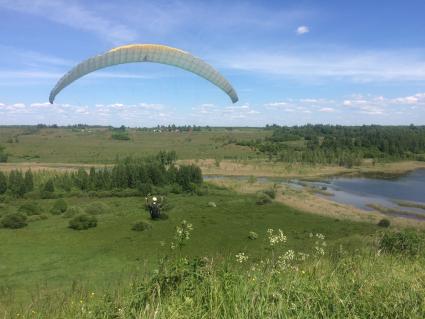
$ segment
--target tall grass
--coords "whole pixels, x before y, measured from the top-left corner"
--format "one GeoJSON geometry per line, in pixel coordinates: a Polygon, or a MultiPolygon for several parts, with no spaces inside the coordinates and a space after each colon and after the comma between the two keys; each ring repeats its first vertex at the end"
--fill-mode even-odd
{"type": "Polygon", "coordinates": [[[359,251],[347,253],[342,247],[328,251],[323,236],[319,234],[312,236],[311,247],[306,247],[307,252],[301,253],[286,248],[286,238],[281,231],[269,231],[268,241],[265,247],[269,252],[263,259],[252,259],[242,252],[226,258],[201,257],[189,259],[185,257],[181,248],[190,237],[191,228],[186,223],[178,227],[169,253],[159,261],[155,270],[120,286],[111,287],[106,294],[75,287],[61,294],[39,296],[19,310],[9,308],[5,304],[1,307],[4,317],[37,318],[425,318],[425,262],[423,256],[409,257],[405,255],[383,254],[375,247],[366,247],[359,251]]]}

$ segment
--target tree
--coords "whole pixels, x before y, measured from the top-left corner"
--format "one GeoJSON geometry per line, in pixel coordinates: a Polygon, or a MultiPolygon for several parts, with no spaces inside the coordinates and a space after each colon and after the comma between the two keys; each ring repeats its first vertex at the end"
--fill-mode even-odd
{"type": "Polygon", "coordinates": [[[7,162],[8,157],[7,153],[4,152],[4,147],[0,145],[0,162],[7,162]]]}
{"type": "Polygon", "coordinates": [[[32,170],[27,170],[25,174],[24,180],[25,190],[27,192],[33,191],[34,188],[33,175],[31,171],[32,170]]]}
{"type": "Polygon", "coordinates": [[[53,180],[51,179],[49,179],[46,183],[43,188],[43,192],[48,193],[54,193],[55,190],[53,180]]]}
{"type": "Polygon", "coordinates": [[[19,197],[21,197],[25,194],[26,190],[24,179],[22,172],[17,170],[12,170],[9,175],[9,180],[8,187],[12,193],[13,194],[19,197]]]}
{"type": "Polygon", "coordinates": [[[82,168],[80,168],[77,173],[75,177],[75,182],[76,186],[82,190],[87,190],[89,185],[89,180],[87,172],[82,168]]]}
{"type": "Polygon", "coordinates": [[[6,175],[2,172],[0,170],[0,194],[4,194],[7,190],[7,179],[6,175]]]}

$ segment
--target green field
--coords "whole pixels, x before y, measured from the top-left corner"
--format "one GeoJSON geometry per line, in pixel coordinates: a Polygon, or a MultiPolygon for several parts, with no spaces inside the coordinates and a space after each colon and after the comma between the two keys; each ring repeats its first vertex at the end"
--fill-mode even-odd
{"type": "Polygon", "coordinates": [[[140,131],[133,129],[129,130],[130,141],[115,140],[111,138],[112,133],[109,129],[103,128],[75,129],[67,128],[30,130],[24,128],[0,127],[0,145],[6,146],[6,151],[9,155],[9,162],[72,163],[112,163],[117,157],[136,156],[144,156],[156,154],[161,150],[176,150],[179,159],[214,158],[239,158],[243,159],[257,157],[256,153],[249,148],[225,143],[230,139],[244,139],[260,138],[270,133],[261,129],[235,129],[231,131],[223,129],[215,129],[211,131],[191,132],[163,132],[159,133],[140,131]]]}
{"type": "MultiPolygon", "coordinates": [[[[87,188],[80,188],[75,176],[64,175],[59,166],[58,172],[37,171],[34,164],[33,188],[20,194],[12,185],[19,185],[17,178],[6,180],[12,174],[9,169],[1,173],[9,188],[0,197],[0,219],[18,213],[27,204],[37,204],[37,219],[21,229],[0,228],[0,318],[283,318],[423,318],[425,314],[425,282],[424,235],[422,231],[400,232],[395,223],[386,229],[370,222],[360,222],[308,213],[277,202],[285,193],[258,205],[260,194],[245,194],[204,182],[174,191],[179,179],[170,177],[164,182],[151,185],[154,192],[165,195],[170,206],[167,220],[151,221],[145,209],[142,189],[149,179],[141,180],[142,184],[97,186],[95,178],[87,188]],[[104,207],[103,213],[97,215],[97,227],[79,231],[68,228],[70,218],[50,213],[57,197],[63,197],[67,204],[88,212],[90,207],[104,207]],[[177,242],[178,227],[184,220],[193,225],[189,240],[181,248],[172,250],[170,245],[177,242]],[[274,247],[267,232],[271,227],[276,234],[281,229],[287,240],[274,247]],[[143,231],[132,231],[133,225],[142,221],[152,227],[143,231]],[[73,183],[67,190],[61,182],[61,175],[73,183]],[[382,234],[389,234],[389,243],[382,247],[382,234]],[[53,191],[45,191],[50,180],[57,184],[53,191]],[[48,218],[38,218],[38,213],[48,218]]],[[[233,139],[247,140],[264,136],[270,132],[260,129],[214,129],[210,131],[175,133],[156,133],[129,129],[130,140],[113,140],[109,129],[97,128],[81,130],[58,128],[33,130],[2,127],[0,131],[0,145],[4,145],[11,164],[20,162],[41,163],[87,163],[108,164],[126,156],[143,157],[157,154],[159,150],[176,150],[180,159],[191,159],[210,170],[259,170],[259,176],[273,165],[250,148],[227,143],[233,139]],[[231,162],[219,163],[224,158],[235,159],[231,162]],[[245,159],[254,159],[240,168],[245,159]]],[[[125,179],[136,176],[120,171],[125,179]]],[[[179,161],[178,170],[185,166],[179,161]]],[[[35,218],[28,213],[28,221],[35,218]]],[[[162,176],[169,176],[166,169],[162,176]]],[[[323,168],[311,166],[318,171],[323,168]]],[[[269,189],[274,186],[263,184],[269,189]]]]}
{"type": "MultiPolygon", "coordinates": [[[[174,208],[169,212],[170,220],[152,222],[148,220],[148,215],[143,206],[143,198],[136,197],[124,198],[107,198],[101,200],[111,208],[111,212],[98,217],[99,223],[96,228],[85,231],[75,231],[67,228],[69,219],[52,215],[46,220],[31,222],[28,227],[18,230],[0,229],[0,240],[2,247],[0,254],[1,265],[0,272],[1,289],[8,293],[13,292],[19,295],[26,294],[38,286],[57,288],[64,285],[70,285],[74,280],[91,283],[95,287],[103,282],[127,276],[136,268],[149,268],[153,261],[166,250],[161,245],[162,240],[169,245],[173,237],[174,227],[184,219],[194,225],[193,239],[185,249],[190,256],[226,256],[235,254],[240,251],[246,251],[255,255],[261,255],[261,240],[253,241],[248,239],[249,232],[254,231],[264,238],[267,228],[281,228],[291,239],[288,246],[301,251],[309,233],[322,233],[326,235],[330,244],[343,243],[348,246],[361,247],[362,236],[374,234],[376,226],[332,219],[303,213],[279,204],[255,205],[255,197],[241,195],[225,190],[215,190],[205,196],[175,195],[170,196],[170,201],[174,208]],[[152,229],[142,232],[131,231],[132,224],[143,219],[153,225],[152,229]],[[214,201],[218,207],[208,207],[209,201],[214,201]]],[[[87,198],[68,198],[67,203],[85,208],[88,204],[100,200],[87,198]]],[[[26,201],[22,200],[17,202],[2,204],[2,211],[12,210],[26,201]]],[[[37,200],[44,211],[48,212],[53,202],[52,200],[37,200]]]]}

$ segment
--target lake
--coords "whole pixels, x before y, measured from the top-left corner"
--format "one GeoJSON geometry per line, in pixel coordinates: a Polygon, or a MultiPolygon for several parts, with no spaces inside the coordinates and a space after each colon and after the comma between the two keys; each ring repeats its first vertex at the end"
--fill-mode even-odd
{"type": "MultiPolygon", "coordinates": [[[[425,217],[425,209],[414,207],[402,207],[398,205],[397,201],[401,200],[415,202],[425,205],[425,169],[419,169],[396,178],[387,179],[364,177],[347,177],[337,176],[324,179],[320,181],[309,182],[302,182],[298,180],[286,180],[263,177],[256,178],[258,182],[272,182],[285,184],[295,188],[300,188],[306,185],[329,192],[329,196],[319,194],[317,195],[343,204],[347,204],[365,210],[373,210],[368,205],[373,204],[377,204],[383,207],[402,211],[415,213],[410,215],[405,213],[398,214],[394,212],[391,214],[405,217],[418,218],[418,215],[425,217]]],[[[205,179],[226,178],[222,176],[206,176],[205,179]]],[[[245,176],[239,176],[238,179],[249,179],[245,176]]]]}

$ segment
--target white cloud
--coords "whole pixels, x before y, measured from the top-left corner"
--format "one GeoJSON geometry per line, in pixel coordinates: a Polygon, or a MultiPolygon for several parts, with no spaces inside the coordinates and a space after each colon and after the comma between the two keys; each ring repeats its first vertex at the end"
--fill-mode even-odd
{"type": "Polygon", "coordinates": [[[308,29],[310,28],[304,25],[303,26],[299,26],[296,31],[296,32],[298,35],[302,35],[307,33],[311,30],[308,29]]]}
{"type": "Polygon", "coordinates": [[[404,114],[419,107],[425,109],[425,93],[418,93],[413,95],[393,98],[387,98],[382,96],[356,95],[341,100],[327,99],[307,98],[295,100],[289,99],[283,101],[267,103],[263,105],[266,109],[275,110],[279,110],[291,113],[307,113],[318,112],[325,113],[360,114],[380,116],[388,116],[392,114],[404,114]]]}
{"type": "Polygon", "coordinates": [[[158,124],[182,124],[213,125],[221,126],[226,125],[238,126],[255,125],[262,125],[273,123],[290,125],[312,123],[333,123],[349,125],[362,124],[424,124],[425,114],[425,92],[405,96],[391,97],[356,94],[339,99],[314,98],[307,98],[297,99],[289,98],[279,101],[275,101],[258,106],[248,104],[220,106],[209,103],[199,105],[188,111],[179,109],[178,111],[166,105],[155,103],[142,102],[131,104],[119,103],[87,105],[51,104],[47,102],[21,103],[0,103],[0,124],[34,124],[41,123],[62,125],[80,123],[110,125],[119,126],[123,124],[129,126],[154,126],[158,124]]]}
{"type": "Polygon", "coordinates": [[[268,51],[245,50],[237,53],[229,52],[217,54],[215,58],[216,63],[228,68],[254,73],[299,79],[304,81],[327,80],[346,80],[359,83],[391,81],[395,82],[412,81],[425,81],[425,57],[422,52],[412,51],[358,51],[319,47],[310,49],[300,48],[295,51],[275,49],[268,51]]]}
{"type": "Polygon", "coordinates": [[[324,108],[319,109],[319,112],[335,112],[335,109],[333,108],[328,107],[324,107],[324,108]]]}
{"type": "Polygon", "coordinates": [[[251,117],[261,113],[257,110],[252,108],[250,105],[246,104],[238,106],[239,105],[234,105],[222,107],[211,104],[203,104],[196,107],[192,108],[192,113],[191,115],[198,118],[202,118],[202,120],[224,120],[241,119],[251,117]]]}
{"type": "Polygon", "coordinates": [[[104,104],[97,104],[93,106],[81,105],[59,104],[51,104],[48,102],[37,102],[32,104],[16,103],[14,104],[0,103],[0,111],[3,115],[0,119],[0,124],[36,124],[41,122],[49,124],[55,123],[62,125],[81,123],[111,125],[119,125],[123,124],[133,126],[142,126],[140,125],[152,126],[158,124],[158,118],[170,121],[174,113],[163,105],[142,102],[137,104],[126,104],[122,103],[104,104]]]}

